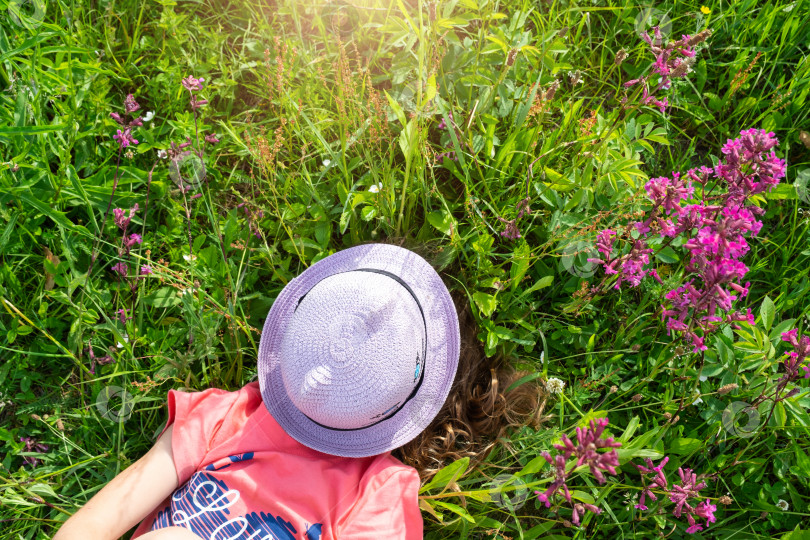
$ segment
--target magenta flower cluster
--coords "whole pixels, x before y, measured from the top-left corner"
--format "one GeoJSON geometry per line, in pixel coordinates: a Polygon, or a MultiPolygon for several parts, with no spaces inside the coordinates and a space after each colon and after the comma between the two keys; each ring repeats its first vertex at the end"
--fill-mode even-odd
{"type": "Polygon", "coordinates": [[[109,354],[100,357],[96,356],[91,343],[89,341],[86,351],[90,360],[90,365],[89,372],[94,375],[95,371],[96,365],[104,365],[112,363],[115,360],[109,354]]]}
{"type": "Polygon", "coordinates": [[[799,378],[799,369],[801,368],[804,372],[804,378],[810,378],[810,364],[803,365],[805,361],[810,355],[810,336],[805,335],[800,338],[798,336],[798,329],[794,329],[784,333],[781,336],[782,341],[786,342],[792,345],[795,350],[786,352],[787,357],[783,363],[786,370],[786,374],[783,378],[789,380],[794,380],[799,378]]]}
{"type": "MultiPolygon", "coordinates": [[[[19,440],[25,444],[23,452],[42,453],[48,452],[49,448],[47,445],[37,442],[32,437],[20,437],[19,440]]],[[[22,456],[25,463],[35,467],[40,463],[39,459],[33,456],[22,456]]]]}
{"type": "Polygon", "coordinates": [[[679,519],[684,513],[689,524],[686,532],[690,534],[703,530],[703,526],[697,522],[697,518],[706,520],[706,527],[717,520],[714,514],[717,508],[706,498],[695,504],[691,500],[700,498],[699,491],[707,486],[705,482],[698,482],[696,474],[690,469],[678,468],[678,473],[681,480],[681,484],[673,484],[671,488],[665,475],[663,469],[670,458],[664,457],[656,467],[650,458],[645,458],[646,466],[635,464],[642,476],[643,487],[641,496],[634,508],[645,511],[649,508],[645,505],[647,498],[657,501],[657,497],[652,489],[663,491],[670,501],[675,504],[672,514],[679,519]],[[645,475],[653,475],[649,484],[645,483],[645,475]]]}
{"type": "Polygon", "coordinates": [[[208,104],[207,100],[199,98],[198,97],[195,92],[200,91],[203,89],[202,83],[206,80],[203,78],[196,78],[191,75],[181,80],[182,85],[189,91],[191,95],[190,104],[193,110],[196,111],[202,106],[208,104]]]}
{"type": "Polygon", "coordinates": [[[522,237],[519,229],[517,223],[524,215],[530,211],[529,204],[530,200],[528,197],[519,201],[516,205],[517,215],[513,220],[507,220],[498,216],[497,219],[501,222],[505,224],[505,229],[500,234],[500,235],[509,239],[518,239],[522,237]]]}
{"type": "MultiPolygon", "coordinates": [[[[193,143],[190,137],[186,137],[186,141],[181,143],[171,142],[169,148],[162,153],[163,157],[168,157],[170,161],[169,165],[176,183],[180,188],[181,192],[185,193],[194,189],[196,185],[184,178],[181,172],[182,162],[190,155],[196,155],[201,162],[204,157],[204,152],[200,142],[197,112],[200,107],[207,104],[207,100],[199,98],[196,93],[203,89],[204,78],[196,78],[191,75],[181,80],[182,85],[190,94],[190,104],[194,113],[197,148],[193,148],[193,143]]],[[[221,141],[215,133],[204,135],[203,140],[206,144],[215,145],[221,141]]],[[[203,165],[202,175],[207,183],[207,176],[203,165]]],[[[199,198],[201,194],[196,194],[191,197],[192,200],[199,198]]]]}
{"type": "Polygon", "coordinates": [[[120,151],[131,145],[136,145],[140,142],[135,139],[132,133],[135,128],[143,126],[143,121],[141,117],[135,117],[133,114],[141,108],[134,98],[132,94],[126,96],[124,104],[124,116],[114,112],[109,115],[124,129],[118,129],[116,133],[113,137],[119,144],[120,151]],[[125,119],[126,115],[132,118],[128,121],[125,119]]]}
{"type": "Polygon", "coordinates": [[[647,246],[650,240],[662,240],[665,247],[678,237],[686,236],[682,248],[689,252],[686,270],[691,276],[686,283],[665,295],[671,307],[663,306],[662,317],[669,333],[680,332],[692,342],[695,351],[706,350],[705,337],[718,328],[719,324],[746,321],[753,324],[754,319],[750,309],[744,314],[732,310],[733,301],[747,296],[750,283],[741,283],[749,268],[739,260],[749,251],[748,238],[759,234],[762,224],[757,218],[764,210],[747,202],[750,196],[773,189],[785,175],[785,161],[777,158],[773,150],[778,143],[774,133],[756,129],[741,131],[741,137],[729,141],[722,149],[724,157],[714,169],[703,167],[689,170],[686,177],[674,172],[670,177],[654,178],[647,182],[645,189],[652,206],[642,221],[635,222],[625,235],[632,244],[627,254],[612,255],[617,232],[607,229],[597,235],[597,250],[602,258],[588,260],[604,267],[606,275],[617,274],[616,289],[626,282],[636,287],[647,274],[661,282],[656,270],[648,267],[653,250],[647,246]],[[695,193],[695,183],[702,185],[700,201],[689,203],[695,193]],[[718,184],[726,187],[725,193],[710,195],[718,184]],[[707,186],[713,177],[716,185],[707,190],[707,186]]]}
{"type": "MultiPolygon", "coordinates": [[[[436,159],[440,164],[445,157],[453,161],[459,161],[454,150],[447,150],[444,152],[436,154],[436,159]]],[[[448,131],[453,128],[447,124],[443,117],[441,121],[437,127],[441,130],[446,130],[448,131]]],[[[448,114],[451,121],[454,122],[453,114],[451,110],[448,114]]]]}
{"type": "MultiPolygon", "coordinates": [[[[128,233],[127,230],[133,217],[139,209],[139,205],[136,203],[129,211],[119,208],[113,209],[115,223],[121,232],[121,245],[119,249],[119,255],[124,256],[128,256],[134,246],[142,244],[142,238],[140,234],[134,233],[128,233]]],[[[129,265],[122,261],[112,266],[112,270],[122,277],[126,278],[129,274],[129,265]]],[[[151,274],[153,269],[148,265],[142,265],[140,275],[143,276],[151,274]]]]}
{"type": "Polygon", "coordinates": [[[640,101],[641,105],[653,105],[658,107],[663,113],[668,105],[668,99],[659,100],[656,95],[659,90],[671,88],[672,78],[682,78],[689,72],[695,60],[696,52],[693,46],[707,39],[710,32],[706,31],[695,36],[683,35],[682,39],[671,42],[664,46],[660,29],[657,25],[653,30],[654,34],[652,38],[647,32],[641,34],[642,39],[646,41],[655,57],[651,72],[659,77],[657,84],[651,91],[648,80],[651,75],[646,75],[629,81],[624,84],[625,89],[638,84],[642,84],[642,96],[640,101]]]}
{"type": "Polygon", "coordinates": [[[249,229],[257,239],[261,239],[260,229],[258,225],[259,220],[264,219],[264,214],[263,210],[258,210],[252,209],[247,203],[241,203],[236,206],[237,209],[242,209],[245,213],[249,228],[249,229]]]}
{"type": "MultiPolygon", "coordinates": [[[[136,233],[128,234],[127,229],[131,221],[135,214],[139,209],[139,205],[136,203],[128,212],[120,208],[113,209],[115,223],[121,231],[121,247],[119,250],[119,255],[129,255],[133,246],[142,244],[142,236],[136,233]]],[[[125,263],[120,263],[115,266],[126,268],[125,263]]],[[[126,277],[126,271],[120,273],[126,277]]]]}
{"type": "Polygon", "coordinates": [[[567,483],[570,473],[577,468],[587,464],[591,473],[600,484],[604,484],[606,480],[604,473],[615,475],[616,469],[619,465],[618,454],[614,449],[621,447],[621,443],[610,437],[602,438],[603,433],[609,423],[608,418],[591,420],[588,428],[576,428],[577,445],[564,434],[561,438],[561,444],[553,446],[558,452],[553,457],[547,452],[540,454],[553,467],[554,479],[545,492],[535,491],[539,501],[544,503],[546,507],[550,507],[552,497],[561,490],[564,498],[572,507],[573,514],[572,521],[575,525],[579,525],[582,516],[588,511],[597,514],[601,513],[601,509],[591,504],[573,503],[567,483]],[[576,458],[575,464],[569,468],[568,463],[571,458],[576,458]],[[608,449],[608,452],[597,452],[601,449],[608,449]]]}

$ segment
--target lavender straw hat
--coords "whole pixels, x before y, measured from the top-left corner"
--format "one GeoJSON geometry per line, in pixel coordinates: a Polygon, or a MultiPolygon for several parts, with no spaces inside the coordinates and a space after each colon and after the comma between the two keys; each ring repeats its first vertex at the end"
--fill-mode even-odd
{"type": "Polygon", "coordinates": [[[301,443],[320,452],[345,457],[366,457],[390,451],[410,441],[429,425],[443,405],[455,377],[459,355],[459,325],[454,303],[443,281],[427,261],[410,250],[387,244],[366,244],[343,250],[318,261],[285,286],[270,309],[260,339],[258,373],[262,398],[269,412],[287,433],[301,443]]]}

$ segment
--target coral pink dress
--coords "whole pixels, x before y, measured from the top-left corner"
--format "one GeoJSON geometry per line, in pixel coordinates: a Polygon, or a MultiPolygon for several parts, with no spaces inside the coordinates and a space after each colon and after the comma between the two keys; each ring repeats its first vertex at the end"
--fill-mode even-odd
{"type": "Polygon", "coordinates": [[[347,458],[328,455],[306,447],[287,435],[268,412],[262,401],[258,381],[234,392],[213,389],[192,393],[171,390],[168,395],[169,425],[174,424],[172,442],[174,463],[180,487],[144,520],[135,531],[133,539],[149,531],[173,525],[186,527],[205,540],[283,540],[422,539],[423,523],[417,500],[419,478],[416,470],[405,465],[388,453],[366,458],[347,458]]]}

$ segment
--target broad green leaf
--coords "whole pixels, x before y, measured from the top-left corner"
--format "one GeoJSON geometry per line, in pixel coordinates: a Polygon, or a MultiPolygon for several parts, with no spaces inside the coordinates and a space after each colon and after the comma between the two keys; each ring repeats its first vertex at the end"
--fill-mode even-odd
{"type": "Polygon", "coordinates": [[[471,523],[475,523],[474,518],[462,507],[455,504],[443,501],[435,500],[437,501],[433,501],[435,505],[440,506],[449,510],[455,513],[460,516],[464,519],[471,523]]]}
{"type": "Polygon", "coordinates": [[[763,301],[760,310],[760,314],[761,320],[765,328],[767,334],[770,330],[774,319],[775,311],[775,307],[773,301],[767,295],[763,301]]]}
{"type": "Polygon", "coordinates": [[[702,440],[691,438],[678,438],[671,442],[668,448],[670,452],[681,455],[691,454],[702,446],[702,440]]]}
{"type": "Polygon", "coordinates": [[[488,317],[492,315],[497,305],[497,301],[495,296],[480,291],[476,291],[473,295],[473,299],[483,317],[488,317]]]}
{"type": "Polygon", "coordinates": [[[0,126],[0,136],[15,135],[30,135],[55,132],[64,130],[67,126],[63,123],[58,125],[21,126],[0,126]]]}
{"type": "Polygon", "coordinates": [[[654,450],[642,448],[619,448],[616,450],[620,460],[625,461],[634,458],[646,458],[657,459],[663,457],[662,453],[654,450]]]}
{"type": "Polygon", "coordinates": [[[793,445],[796,458],[796,467],[803,473],[805,477],[810,478],[810,457],[802,450],[798,444],[794,441],[793,445]]]}
{"type": "Polygon", "coordinates": [[[406,116],[402,108],[395,99],[390,96],[387,91],[384,90],[386,96],[390,106],[395,113],[400,122],[403,127],[405,127],[407,123],[406,116]]]}
{"type": "Polygon", "coordinates": [[[160,308],[166,308],[175,306],[181,303],[181,300],[178,295],[178,290],[172,287],[163,287],[142,298],[142,302],[148,305],[160,308]]]}
{"type": "Polygon", "coordinates": [[[534,474],[541,470],[547,463],[547,462],[543,456],[538,456],[534,458],[515,475],[517,476],[521,476],[530,474],[534,474]]]}
{"type": "Polygon", "coordinates": [[[445,210],[436,210],[431,212],[427,216],[427,221],[435,228],[446,235],[450,235],[455,228],[456,224],[455,220],[451,214],[445,210]]]}
{"type": "Polygon", "coordinates": [[[638,416],[633,416],[629,423],[624,432],[619,439],[621,442],[625,443],[630,440],[633,435],[640,424],[640,420],[638,416]]]}
{"type": "Polygon", "coordinates": [[[524,291],[520,294],[519,299],[526,295],[549,286],[554,282],[554,276],[545,276],[537,281],[534,285],[524,291]]]}
{"type": "Polygon", "coordinates": [[[511,289],[514,291],[522,281],[529,267],[531,250],[528,244],[523,243],[517,247],[514,252],[510,269],[511,289]]]}
{"type": "Polygon", "coordinates": [[[465,473],[469,465],[469,457],[465,457],[446,466],[438,472],[436,474],[431,481],[420,489],[419,494],[430,490],[440,488],[444,490],[448,484],[454,482],[465,473]]]}

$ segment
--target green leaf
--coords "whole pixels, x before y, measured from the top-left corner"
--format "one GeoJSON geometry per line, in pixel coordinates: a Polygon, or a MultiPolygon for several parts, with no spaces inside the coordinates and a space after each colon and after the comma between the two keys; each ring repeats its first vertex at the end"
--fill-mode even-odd
{"type": "Polygon", "coordinates": [[[765,198],[771,200],[793,200],[798,198],[798,189],[793,185],[780,183],[773,189],[765,193],[765,198]]]}
{"type": "Polygon", "coordinates": [[[549,531],[555,524],[554,520],[549,520],[548,522],[539,524],[533,527],[526,532],[523,537],[524,540],[534,540],[538,538],[542,535],[549,531]]]}
{"type": "Polygon", "coordinates": [[[429,77],[427,82],[425,95],[424,100],[426,102],[430,101],[436,96],[437,92],[437,87],[435,73],[429,77]]]}
{"type": "Polygon", "coordinates": [[[545,288],[551,285],[554,280],[554,276],[545,276],[537,281],[536,283],[526,290],[521,293],[519,297],[520,298],[535,291],[545,288]]]}
{"type": "Polygon", "coordinates": [[[516,248],[512,258],[512,263],[510,268],[511,290],[515,290],[523,279],[529,267],[531,248],[525,243],[523,243],[516,248]]]}
{"type": "Polygon", "coordinates": [[[479,291],[478,291],[473,294],[473,299],[483,317],[488,317],[492,315],[497,305],[497,301],[495,296],[479,291]]]}
{"type": "Polygon", "coordinates": [[[65,217],[65,213],[54,209],[51,205],[43,201],[24,192],[17,193],[19,200],[27,205],[36,208],[42,214],[48,217],[56,223],[68,230],[80,233],[86,237],[92,237],[86,228],[76,225],[65,217]]]}
{"type": "Polygon", "coordinates": [[[668,246],[656,254],[656,258],[662,262],[668,264],[672,264],[676,263],[680,260],[678,254],[672,247],[668,246]]]}
{"type": "Polygon", "coordinates": [[[799,525],[796,525],[796,528],[792,531],[787,533],[780,537],[780,540],[810,540],[810,530],[804,530],[799,528],[799,525]]]}
{"type": "Polygon", "coordinates": [[[445,508],[455,513],[460,516],[464,519],[471,523],[475,523],[474,519],[464,508],[454,504],[443,501],[435,500],[437,501],[433,501],[434,504],[445,508]]]}
{"type": "Polygon", "coordinates": [[[798,444],[794,440],[793,444],[796,457],[796,467],[802,472],[804,476],[810,478],[810,457],[802,450],[798,444]]]}
{"type": "Polygon", "coordinates": [[[306,206],[300,203],[292,203],[283,210],[282,217],[283,220],[292,220],[301,216],[306,212],[306,206]]]}
{"type": "Polygon", "coordinates": [[[43,483],[37,483],[28,487],[27,490],[38,495],[50,497],[54,499],[58,499],[59,498],[50,485],[43,483]]]}
{"type": "Polygon", "coordinates": [[[792,319],[787,319],[781,322],[774,327],[769,334],[768,339],[773,342],[774,341],[781,341],[781,334],[791,329],[795,325],[796,320],[791,318],[792,319]]]}
{"type": "Polygon", "coordinates": [[[634,416],[630,421],[627,427],[624,432],[619,439],[621,442],[625,443],[630,440],[633,435],[640,424],[640,420],[638,416],[634,416]]]}
{"type": "Polygon", "coordinates": [[[663,456],[662,453],[654,450],[643,448],[631,448],[619,448],[616,450],[620,460],[625,461],[634,458],[644,458],[657,459],[663,456]]]}
{"type": "Polygon", "coordinates": [[[55,132],[64,130],[66,128],[66,124],[61,124],[57,125],[25,126],[0,126],[0,136],[15,135],[30,135],[55,132]]]}
{"type": "Polygon", "coordinates": [[[446,466],[437,473],[429,483],[422,487],[419,491],[420,494],[429,490],[440,488],[444,490],[448,484],[453,483],[465,473],[469,465],[469,457],[465,457],[446,466]]]}
{"type": "Polygon", "coordinates": [[[399,120],[403,127],[405,127],[407,123],[406,116],[401,106],[397,102],[394,98],[393,98],[384,90],[386,96],[390,106],[397,116],[399,120]]]}
{"type": "Polygon", "coordinates": [[[540,471],[544,467],[547,462],[543,456],[538,456],[534,458],[515,475],[518,476],[522,476],[530,474],[534,474],[540,471]]]}
{"type": "Polygon", "coordinates": [[[578,490],[571,490],[570,493],[573,499],[579,500],[587,504],[594,504],[595,500],[592,495],[582,491],[578,490]]]}
{"type": "Polygon", "coordinates": [[[430,212],[427,216],[427,221],[435,228],[446,235],[451,235],[452,231],[455,229],[456,223],[452,215],[445,210],[437,210],[430,212]]]}
{"type": "Polygon", "coordinates": [[[678,438],[671,442],[669,446],[669,451],[676,454],[683,455],[689,454],[699,449],[702,445],[702,440],[691,438],[678,438]]]}
{"type": "Polygon", "coordinates": [[[372,206],[368,205],[362,208],[361,213],[361,218],[365,221],[369,221],[376,216],[376,208],[372,206]]]}
{"type": "Polygon", "coordinates": [[[142,298],[142,302],[148,305],[160,308],[166,308],[175,306],[181,303],[181,299],[177,295],[177,289],[170,287],[164,287],[142,298]]]}
{"type": "Polygon", "coordinates": [[[775,311],[775,307],[773,302],[767,295],[763,301],[760,310],[760,317],[763,324],[765,328],[767,334],[770,330],[774,319],[775,311]]]}

